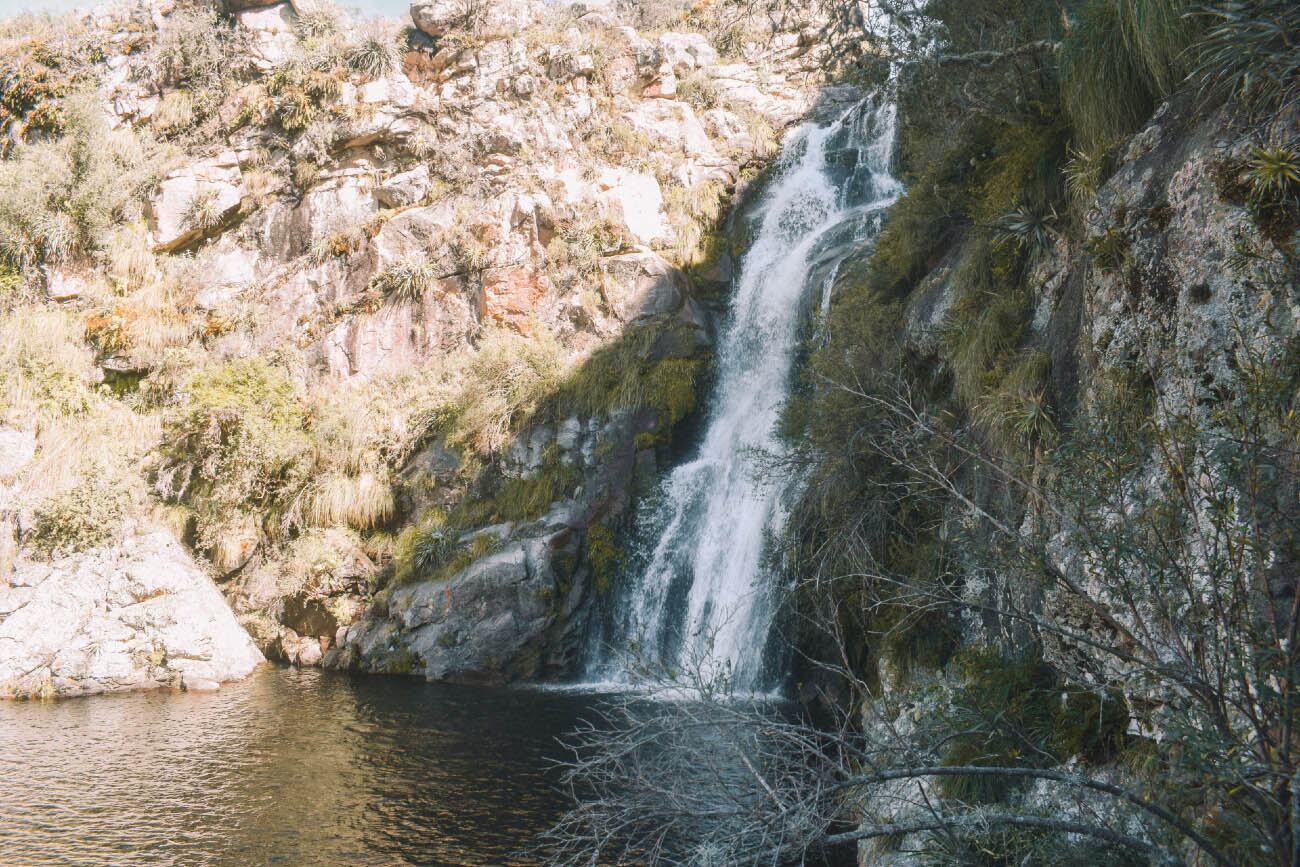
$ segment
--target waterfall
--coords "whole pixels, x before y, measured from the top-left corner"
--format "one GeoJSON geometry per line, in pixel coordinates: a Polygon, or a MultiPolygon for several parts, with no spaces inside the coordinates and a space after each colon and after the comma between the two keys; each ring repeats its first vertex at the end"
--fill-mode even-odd
{"type": "Polygon", "coordinates": [[[832,279],[842,258],[878,232],[880,214],[902,189],[889,172],[894,132],[894,107],[867,101],[827,125],[806,123],[789,133],[772,181],[756,207],[754,240],[740,263],[728,317],[717,346],[717,376],[706,426],[695,456],[671,471],[638,531],[644,548],[630,588],[618,606],[615,638],[602,642],[591,673],[616,678],[635,662],[672,669],[691,668],[745,691],[770,689],[775,678],[764,658],[782,590],[766,563],[766,541],[784,528],[789,500],[798,490],[798,480],[782,465],[786,450],[776,430],[792,384],[794,363],[810,308],[829,308],[832,279]]]}

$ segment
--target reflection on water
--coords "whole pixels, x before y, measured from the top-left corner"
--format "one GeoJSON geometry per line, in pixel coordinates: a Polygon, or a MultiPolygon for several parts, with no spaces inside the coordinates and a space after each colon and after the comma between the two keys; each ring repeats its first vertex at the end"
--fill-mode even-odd
{"type": "Polygon", "coordinates": [[[547,763],[562,753],[555,742],[593,701],[587,696],[432,685],[408,678],[357,677],[313,671],[267,670],[213,694],[139,694],[42,703],[0,703],[0,863],[7,865],[507,865],[536,863],[523,850],[565,807],[547,763]]]}

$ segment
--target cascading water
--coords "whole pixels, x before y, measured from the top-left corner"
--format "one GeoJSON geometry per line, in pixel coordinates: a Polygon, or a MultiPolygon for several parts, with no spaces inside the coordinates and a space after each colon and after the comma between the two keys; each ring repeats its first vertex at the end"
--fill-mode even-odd
{"type": "Polygon", "coordinates": [[[805,124],[789,134],[775,178],[758,206],[755,237],[741,264],[728,319],[717,348],[717,379],[707,425],[695,458],[676,467],[663,484],[657,502],[641,529],[644,565],[617,612],[616,639],[603,641],[591,673],[607,678],[624,676],[631,647],[637,663],[700,670],[708,677],[725,677],[736,690],[755,691],[769,688],[772,679],[764,658],[780,596],[775,579],[765,567],[765,541],[784,527],[789,496],[798,486],[780,464],[785,450],[776,429],[790,390],[794,362],[809,301],[825,310],[838,261],[878,231],[880,214],[902,189],[888,171],[894,139],[894,107],[863,102],[829,125],[805,124]]]}

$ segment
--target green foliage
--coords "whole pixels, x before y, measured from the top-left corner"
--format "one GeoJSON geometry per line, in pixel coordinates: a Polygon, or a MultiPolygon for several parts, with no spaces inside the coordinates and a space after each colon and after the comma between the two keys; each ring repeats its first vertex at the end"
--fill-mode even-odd
{"type": "Polygon", "coordinates": [[[993,388],[979,398],[976,407],[976,419],[1002,453],[1010,457],[1027,458],[1041,445],[1050,445],[1054,440],[1056,433],[1052,409],[1047,395],[1052,359],[1046,352],[1028,352],[1010,363],[993,388]]]}
{"type": "Polygon", "coordinates": [[[490,492],[464,499],[448,518],[450,525],[463,528],[507,521],[525,521],[538,517],[546,508],[570,496],[582,481],[582,474],[577,467],[565,464],[554,454],[547,455],[538,469],[521,476],[495,480],[495,488],[490,492]]]}
{"type": "Polygon", "coordinates": [[[688,188],[680,185],[670,186],[665,195],[664,209],[675,236],[675,261],[686,268],[700,261],[704,254],[703,243],[720,219],[726,190],[718,181],[705,181],[688,188]]]}
{"type": "MultiPolygon", "coordinates": [[[[1126,701],[1116,693],[1098,693],[1074,688],[1062,681],[1054,669],[1037,656],[1009,657],[992,647],[972,647],[955,656],[948,673],[958,682],[944,715],[943,727],[958,734],[948,740],[943,763],[950,766],[1049,767],[1075,758],[1088,763],[1103,763],[1114,759],[1123,746],[1130,715],[1126,701]]],[[[939,787],[945,796],[970,803],[991,803],[1001,801],[1026,783],[1020,778],[987,776],[952,776],[939,778],[939,787]]]]}
{"type": "Polygon", "coordinates": [[[1095,265],[1105,272],[1113,272],[1121,270],[1129,261],[1131,254],[1131,243],[1126,234],[1119,228],[1110,227],[1103,233],[1089,239],[1086,244],[1086,249],[1095,265]]]}
{"type": "Polygon", "coordinates": [[[706,71],[702,70],[695,70],[682,77],[678,83],[677,95],[679,99],[702,111],[720,107],[724,104],[723,96],[706,71]]]}
{"type": "Polygon", "coordinates": [[[1096,192],[1101,182],[1105,164],[1104,154],[1071,148],[1069,152],[1069,160],[1064,168],[1064,172],[1066,189],[1071,199],[1076,205],[1081,204],[1091,198],[1096,192]]]}
{"type": "Polygon", "coordinates": [[[564,371],[564,352],[553,336],[544,331],[525,337],[505,329],[490,332],[483,337],[461,372],[456,391],[439,412],[436,423],[450,445],[460,447],[468,455],[497,456],[507,448],[513,437],[560,385],[564,371]]]}
{"type": "Polygon", "coordinates": [[[25,540],[32,550],[45,557],[70,554],[88,550],[108,543],[116,537],[130,502],[128,493],[123,488],[105,480],[89,479],[68,490],[47,498],[36,507],[31,530],[25,540]]]}
{"type": "Polygon", "coordinates": [[[1196,35],[1188,16],[1189,8],[1182,0],[1091,0],[1083,5],[1062,43],[1060,76],[1062,100],[1080,143],[1088,153],[1107,151],[1148,118],[1158,101],[1168,95],[1188,74],[1186,55],[1196,35]]]}
{"type": "Polygon", "coordinates": [[[341,84],[337,70],[323,70],[316,67],[306,57],[294,57],[278,66],[266,81],[267,93],[273,98],[272,115],[281,128],[288,132],[298,132],[304,130],[318,117],[323,103],[336,98],[341,91],[341,84]]]}
{"type": "Polygon", "coordinates": [[[1300,153],[1296,149],[1276,144],[1252,147],[1248,167],[1254,196],[1257,201],[1280,202],[1293,197],[1300,191],[1300,153]]]}
{"type": "Polygon", "coordinates": [[[479,533],[467,539],[460,538],[457,528],[444,516],[435,510],[420,523],[407,528],[399,537],[394,557],[393,585],[400,585],[424,581],[439,582],[449,580],[475,562],[495,552],[501,545],[500,539],[492,533],[479,533]]]}
{"type": "Polygon", "coordinates": [[[572,219],[561,222],[554,237],[547,246],[547,255],[554,264],[573,267],[581,278],[591,279],[599,275],[601,259],[617,251],[623,246],[617,227],[605,216],[595,213],[583,213],[572,219]]]}
{"type": "Polygon", "coordinates": [[[11,158],[0,163],[0,261],[18,271],[31,271],[40,265],[56,263],[92,254],[100,248],[114,226],[124,220],[138,204],[137,197],[163,167],[155,150],[129,130],[111,131],[95,97],[79,93],[64,101],[65,135],[58,140],[20,146],[11,158]]]}
{"type": "Polygon", "coordinates": [[[709,359],[695,350],[692,328],[676,323],[652,323],[631,327],[614,342],[598,350],[563,381],[547,403],[555,416],[603,417],[616,410],[650,408],[658,414],[660,430],[668,430],[695,409],[709,359]]]}
{"type": "Polygon", "coordinates": [[[995,386],[1009,355],[1016,349],[1028,321],[1028,292],[1021,282],[1021,266],[1019,255],[1005,246],[999,248],[982,235],[975,235],[968,241],[952,278],[959,295],[944,324],[944,336],[948,349],[947,356],[953,379],[953,393],[967,407],[975,407],[987,391],[995,386]]]}
{"type": "Polygon", "coordinates": [[[220,225],[223,214],[219,204],[216,190],[211,188],[199,188],[195,192],[186,206],[182,219],[183,224],[193,230],[208,232],[220,225]]]}
{"type": "Polygon", "coordinates": [[[623,553],[617,543],[616,532],[604,524],[594,524],[587,528],[586,541],[587,547],[586,552],[588,562],[591,568],[597,592],[602,595],[608,593],[614,578],[623,561],[623,553]]]}
{"type": "Polygon", "coordinates": [[[150,77],[158,88],[169,96],[178,92],[184,94],[190,123],[185,127],[164,122],[162,131],[169,134],[202,134],[201,123],[215,115],[225,98],[239,81],[252,73],[252,45],[247,31],[219,15],[215,7],[204,4],[186,4],[178,7],[170,17],[166,26],[160,30],[150,63],[139,68],[137,74],[150,77]]]}
{"type": "Polygon", "coordinates": [[[285,506],[284,498],[300,489],[310,468],[311,441],[306,432],[307,412],[294,386],[283,371],[254,356],[204,368],[191,378],[185,403],[171,412],[165,422],[168,464],[184,478],[173,478],[174,492],[197,512],[199,547],[215,546],[223,529],[250,509],[268,509],[285,506]]]}
{"type": "Polygon", "coordinates": [[[1208,25],[1204,37],[1197,45],[1197,64],[1196,75],[1205,91],[1221,98],[1235,99],[1250,113],[1262,116],[1294,100],[1300,91],[1300,66],[1295,61],[1295,54],[1300,43],[1300,7],[1291,0],[1220,0],[1202,11],[1208,25]]]}
{"type": "MultiPolygon", "coordinates": [[[[1025,659],[1005,658],[999,650],[987,647],[966,649],[952,662],[952,673],[959,681],[944,724],[957,734],[948,744],[944,764],[951,766],[994,766],[1025,765],[1037,768],[1054,763],[1054,757],[1044,751],[1054,736],[1060,692],[1056,673],[1037,656],[1025,659]]],[[[939,777],[938,785],[944,796],[972,803],[992,803],[1002,800],[1025,783],[1014,777],[974,776],[939,777]]]]}
{"type": "Polygon", "coordinates": [[[1049,251],[1057,234],[1056,224],[1059,218],[1054,208],[1038,209],[1031,205],[1021,204],[997,220],[994,225],[998,240],[1016,244],[1021,250],[1033,253],[1040,253],[1049,251]]]}

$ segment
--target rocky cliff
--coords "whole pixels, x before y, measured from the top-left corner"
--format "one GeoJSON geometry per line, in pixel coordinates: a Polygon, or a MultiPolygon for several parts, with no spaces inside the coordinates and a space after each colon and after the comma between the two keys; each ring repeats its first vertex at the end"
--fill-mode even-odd
{"type": "MultiPolygon", "coordinates": [[[[25,335],[4,381],[5,434],[32,442],[37,459],[19,473],[4,511],[5,579],[17,588],[35,572],[77,584],[83,556],[127,559],[119,528],[141,519],[168,526],[217,584],[259,646],[272,658],[465,679],[534,676],[567,670],[587,608],[620,555],[615,540],[621,516],[691,416],[708,373],[713,305],[729,283],[729,245],[718,229],[729,203],[760,170],[783,128],[809,110],[821,78],[816,48],[797,31],[775,33],[760,21],[612,3],[520,3],[415,2],[410,22],[357,22],[320,3],[121,3],[51,24],[14,19],[4,32],[6,153],[0,185],[8,226],[0,239],[6,328],[25,335]]],[[[92,688],[69,670],[55,683],[60,692],[92,688]]]]}

